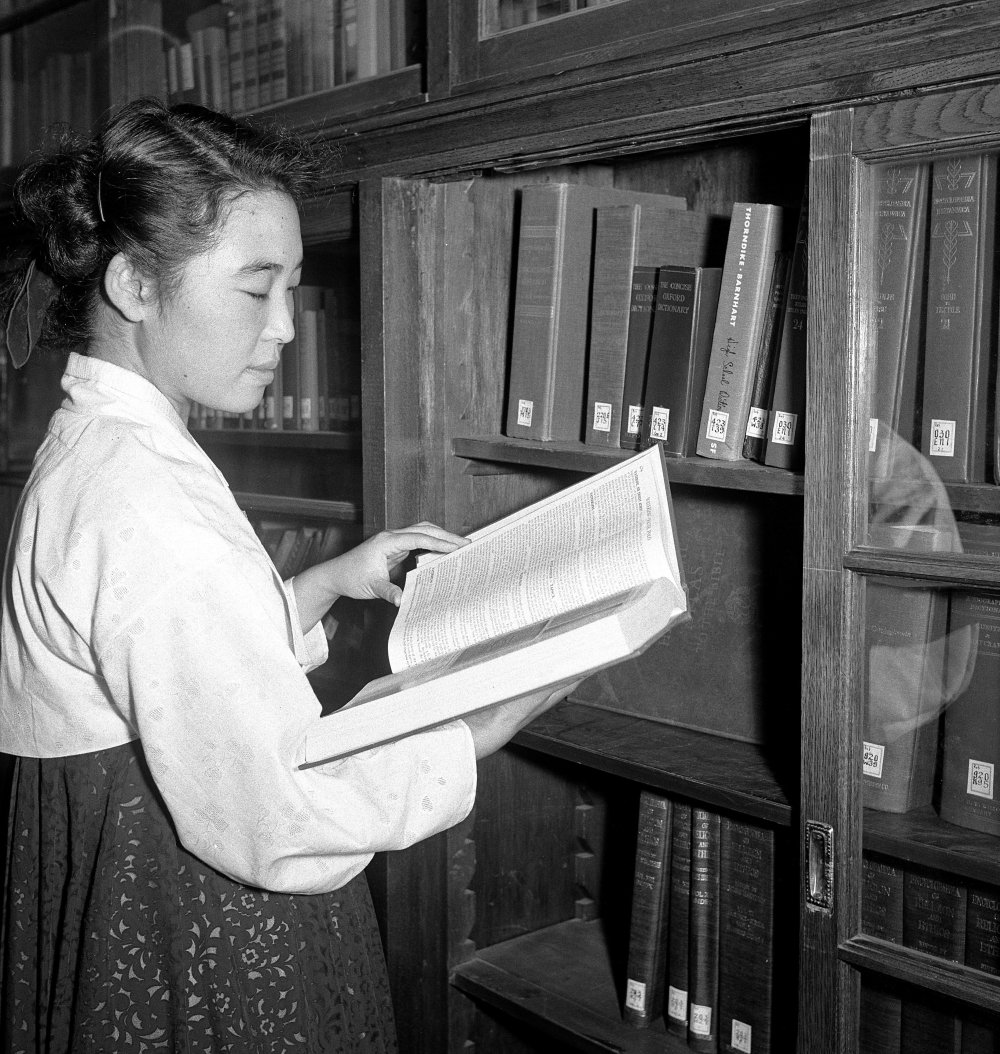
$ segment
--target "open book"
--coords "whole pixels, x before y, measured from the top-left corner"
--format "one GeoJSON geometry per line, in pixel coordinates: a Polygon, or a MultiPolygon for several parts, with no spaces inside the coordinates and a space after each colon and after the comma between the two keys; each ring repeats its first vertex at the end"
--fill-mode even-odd
{"type": "Polygon", "coordinates": [[[660,444],[470,535],[470,544],[448,554],[422,559],[407,576],[402,601],[388,642],[391,674],[372,681],[341,709],[317,720],[306,736],[304,767],[323,763],[533,692],[587,675],[639,653],[680,620],[690,617],[660,444]]]}

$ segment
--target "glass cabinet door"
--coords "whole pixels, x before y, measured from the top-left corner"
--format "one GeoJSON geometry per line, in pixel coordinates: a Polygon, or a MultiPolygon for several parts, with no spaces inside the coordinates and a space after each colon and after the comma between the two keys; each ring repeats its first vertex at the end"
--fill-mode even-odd
{"type": "Polygon", "coordinates": [[[866,445],[867,509],[861,544],[875,551],[863,576],[864,699],[861,738],[863,805],[861,934],[899,948],[898,959],[889,948],[881,970],[861,972],[859,1049],[876,1054],[911,1050],[984,1051],[1000,1050],[1000,1017],[995,1013],[1000,984],[1000,775],[1000,459],[997,446],[997,151],[981,148],[876,162],[865,172],[870,190],[859,226],[862,256],[861,293],[871,349],[868,418],[860,422],[858,442],[866,445]],[[932,957],[954,984],[928,983],[928,970],[912,952],[932,957]]]}

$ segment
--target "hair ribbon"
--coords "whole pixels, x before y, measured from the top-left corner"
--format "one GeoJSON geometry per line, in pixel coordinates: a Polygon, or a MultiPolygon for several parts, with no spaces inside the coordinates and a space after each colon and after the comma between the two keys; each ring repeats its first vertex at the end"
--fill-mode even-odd
{"type": "Polygon", "coordinates": [[[27,361],[40,338],[46,309],[57,289],[56,285],[50,277],[38,268],[33,258],[29,263],[22,281],[8,311],[4,326],[0,334],[3,338],[9,359],[16,368],[22,367],[27,361]]]}

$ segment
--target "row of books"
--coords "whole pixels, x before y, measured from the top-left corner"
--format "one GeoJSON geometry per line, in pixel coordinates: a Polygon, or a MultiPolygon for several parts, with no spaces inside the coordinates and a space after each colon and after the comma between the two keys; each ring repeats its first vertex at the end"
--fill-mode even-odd
{"type": "Polygon", "coordinates": [[[352,518],[323,524],[293,523],[283,519],[256,517],[252,519],[254,529],[271,558],[282,579],[287,580],[309,567],[339,555],[359,541],[355,510],[352,518]]]}
{"type": "MultiPolygon", "coordinates": [[[[741,1052],[745,1054],[777,1054],[785,1050],[795,1027],[777,1003],[782,981],[781,964],[793,961],[775,924],[776,880],[782,869],[776,866],[776,836],[774,830],[744,819],[720,814],[644,788],[640,795],[627,974],[623,1011],[624,1021],[644,1029],[663,1019],[667,1031],[683,1038],[690,1049],[702,1052],[741,1052]]],[[[783,976],[786,984],[795,977],[793,967],[783,976]]]]}
{"type": "Polygon", "coordinates": [[[687,209],[684,201],[668,195],[554,182],[522,190],[506,425],[507,436],[636,450],[658,442],[670,456],[756,461],[797,471],[804,463],[805,378],[807,286],[807,203],[803,201],[796,224],[793,209],[769,203],[737,202],[726,217],[687,209]]]}
{"type": "MultiPolygon", "coordinates": [[[[1000,836],[1000,797],[994,783],[1000,764],[1000,598],[985,593],[895,584],[874,578],[867,585],[868,703],[863,744],[863,778],[866,807],[898,814],[936,803],[941,818],[958,826],[1000,836]]],[[[873,529],[872,541],[885,547],[929,551],[941,548],[941,531],[895,525],[873,529]],[[893,534],[906,536],[907,545],[894,544],[893,534]]],[[[1000,557],[1000,524],[958,522],[958,548],[967,553],[1000,557]]]]}
{"type": "Polygon", "coordinates": [[[301,284],[293,293],[295,338],[282,348],[280,367],[257,408],[244,414],[216,411],[201,405],[192,407],[191,427],[199,428],[234,428],[295,431],[350,431],[361,427],[361,387],[359,333],[359,310],[354,289],[337,289],[301,284]]]}
{"type": "Polygon", "coordinates": [[[85,132],[109,102],[113,105],[141,96],[157,96],[171,103],[193,102],[230,112],[248,111],[403,68],[415,57],[413,0],[228,0],[207,4],[201,1],[176,10],[158,0],[116,0],[111,5],[106,39],[98,34],[91,19],[70,10],[0,37],[0,166],[18,163],[37,145],[39,130],[62,124],[85,132]],[[107,67],[106,93],[97,76],[107,67]]]}
{"type": "MultiPolygon", "coordinates": [[[[863,859],[862,931],[866,934],[949,961],[961,963],[1000,977],[1000,890],[867,853],[863,859]]],[[[1000,1048],[1000,1026],[995,1015],[979,1016],[971,1012],[959,1014],[954,1006],[935,1002],[927,993],[904,989],[866,977],[862,983],[859,1051],[863,1054],[989,1054],[1000,1048]]]]}
{"type": "Polygon", "coordinates": [[[1000,432],[997,428],[999,389],[995,386],[997,270],[995,253],[997,209],[997,156],[975,154],[924,162],[885,165],[877,171],[873,300],[877,358],[869,447],[874,477],[892,475],[892,455],[887,441],[895,435],[916,448],[945,482],[1000,482],[1000,432]]]}

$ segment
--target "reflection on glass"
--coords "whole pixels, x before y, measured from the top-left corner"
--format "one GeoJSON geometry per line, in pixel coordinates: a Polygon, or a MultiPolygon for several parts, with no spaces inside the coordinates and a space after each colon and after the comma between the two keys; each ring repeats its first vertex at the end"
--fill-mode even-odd
{"type": "MultiPolygon", "coordinates": [[[[996,888],[872,854],[865,854],[863,877],[862,929],[865,934],[945,959],[961,963],[995,975],[1000,974],[1000,891],[996,888]]],[[[869,1054],[894,1054],[913,1050],[993,1052],[1000,1037],[996,1020],[943,1001],[936,1002],[926,992],[910,990],[889,979],[865,976],[862,981],[859,1051],[869,1054]]]]}
{"type": "MultiPolygon", "coordinates": [[[[950,593],[945,589],[902,581],[871,578],[866,585],[866,627],[868,654],[863,773],[866,806],[888,812],[906,812],[932,803],[941,713],[966,689],[971,675],[973,630],[968,622],[960,625],[950,620],[950,593]]],[[[946,491],[932,464],[912,446],[888,430],[880,434],[883,475],[871,481],[870,544],[918,554],[962,552],[961,534],[946,491]]]]}
{"type": "Polygon", "coordinates": [[[495,33],[546,20],[565,14],[606,6],[610,4],[623,2],[623,0],[486,0],[484,7],[485,37],[495,33]]]}

